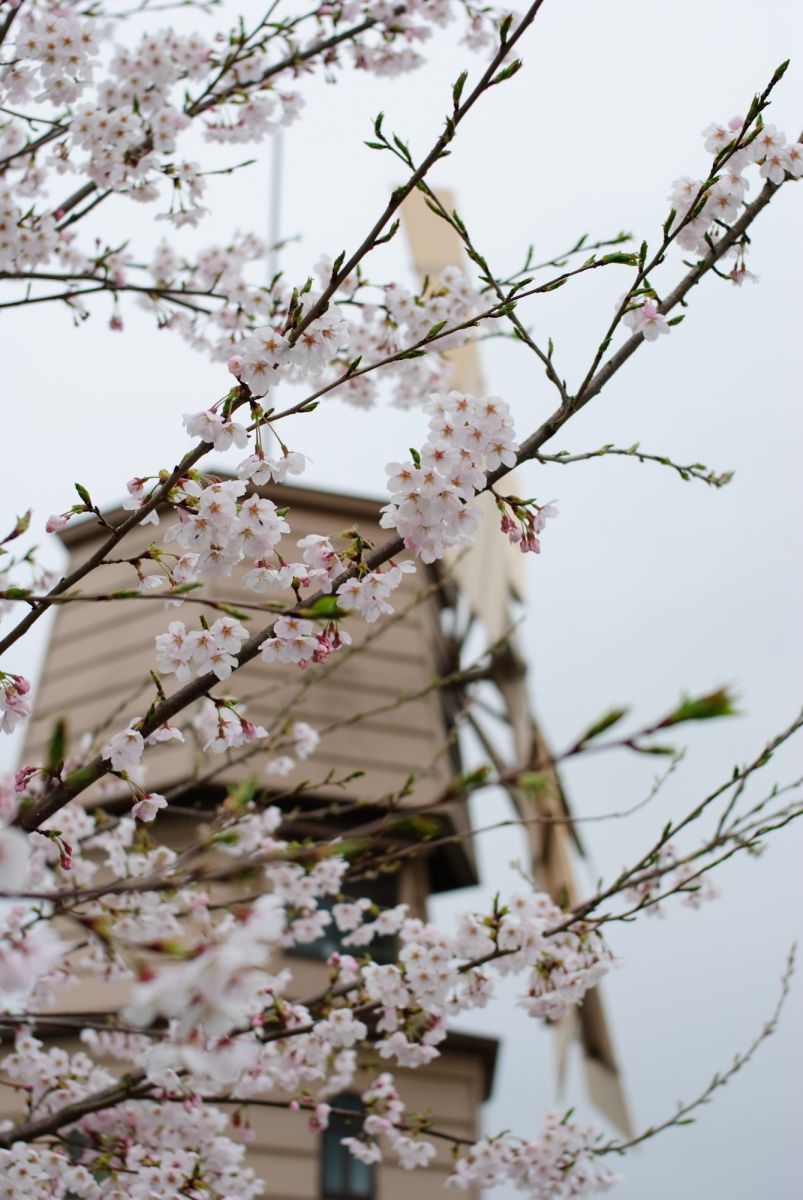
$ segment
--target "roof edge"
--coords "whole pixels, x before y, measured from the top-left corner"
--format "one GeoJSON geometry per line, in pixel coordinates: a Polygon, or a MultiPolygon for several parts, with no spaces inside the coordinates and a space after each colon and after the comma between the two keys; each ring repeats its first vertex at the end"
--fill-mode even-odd
{"type": "Polygon", "coordinates": [[[500,1042],[498,1038],[465,1032],[460,1030],[449,1030],[442,1052],[448,1054],[449,1050],[471,1054],[480,1059],[483,1071],[483,1101],[487,1101],[492,1096],[498,1059],[500,1042]]]}
{"type": "MultiPolygon", "coordinates": [[[[359,518],[378,521],[381,508],[389,499],[362,497],[327,489],[285,484],[270,483],[259,487],[251,485],[251,490],[275,503],[279,507],[290,506],[298,508],[319,509],[325,507],[350,519],[359,518]]],[[[103,534],[103,528],[98,526],[96,518],[89,516],[58,531],[57,535],[65,546],[70,549],[103,534]]],[[[134,514],[118,504],[101,512],[104,519],[115,527],[134,514]]],[[[224,480],[236,479],[229,471],[213,470],[208,473],[224,480]]]]}

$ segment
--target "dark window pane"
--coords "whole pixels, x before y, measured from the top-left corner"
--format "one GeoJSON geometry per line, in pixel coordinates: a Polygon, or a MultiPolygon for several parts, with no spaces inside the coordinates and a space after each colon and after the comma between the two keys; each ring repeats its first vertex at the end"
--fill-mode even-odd
{"type": "Polygon", "coordinates": [[[321,1194],[324,1200],[372,1200],[375,1189],[375,1175],[373,1165],[365,1164],[353,1156],[341,1143],[342,1138],[358,1136],[361,1126],[361,1101],[358,1095],[346,1093],[334,1098],[331,1103],[334,1109],[348,1109],[356,1112],[353,1119],[342,1113],[332,1113],[328,1127],[322,1136],[321,1159],[321,1194]]]}
{"type": "MultiPolygon", "coordinates": [[[[333,920],[320,937],[312,942],[291,947],[286,951],[288,955],[325,961],[333,952],[340,951],[352,954],[359,958],[363,954],[369,954],[377,963],[386,964],[395,962],[397,946],[395,936],[378,937],[366,946],[342,946],[342,936],[333,920]]],[[[397,903],[398,889],[397,877],[391,875],[354,885],[354,895],[368,898],[382,908],[391,908],[397,903]]],[[[319,909],[330,911],[336,900],[330,897],[319,899],[319,909]]],[[[369,914],[365,920],[375,919],[369,914]]]]}

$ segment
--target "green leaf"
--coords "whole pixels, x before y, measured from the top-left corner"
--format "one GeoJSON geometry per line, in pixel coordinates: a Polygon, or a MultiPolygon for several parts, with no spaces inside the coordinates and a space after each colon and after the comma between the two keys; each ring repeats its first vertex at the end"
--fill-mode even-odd
{"type": "Polygon", "coordinates": [[[176,585],[170,588],[171,594],[180,594],[192,591],[202,587],[204,585],[199,581],[192,582],[188,582],[176,585]]]}
{"type": "Polygon", "coordinates": [[[394,237],[400,226],[400,220],[395,220],[388,233],[376,238],[373,243],[374,247],[388,242],[394,237]]]}
{"type": "Polygon", "coordinates": [[[346,615],[338,606],[337,597],[333,595],[320,597],[310,606],[305,611],[314,617],[333,619],[346,615]]]}
{"type": "Polygon", "coordinates": [[[492,79],[489,86],[494,86],[510,78],[518,72],[523,65],[522,60],[515,60],[504,68],[495,76],[492,79]]]}
{"type": "Polygon", "coordinates": [[[471,772],[463,774],[455,783],[455,790],[459,791],[467,788],[476,787],[485,782],[488,778],[490,774],[490,768],[488,764],[483,764],[471,772]]]}
{"type": "Polygon", "coordinates": [[[725,688],[721,688],[698,698],[684,697],[677,709],[668,715],[656,728],[667,728],[683,722],[703,720],[735,715],[737,710],[733,707],[733,699],[725,688]]]}
{"type": "Polygon", "coordinates": [[[10,533],[4,538],[0,544],[4,544],[15,539],[25,533],[29,527],[32,513],[32,509],[28,509],[22,516],[17,517],[14,527],[10,533]]]}
{"type": "Polygon", "coordinates": [[[443,321],[436,323],[429,331],[426,335],[425,340],[430,340],[435,337],[446,326],[448,322],[444,319],[443,321]]]}
{"type": "Polygon", "coordinates": [[[396,828],[398,833],[410,833],[423,840],[430,840],[440,834],[442,828],[441,824],[435,817],[416,815],[400,822],[396,828]]]}
{"type": "Polygon", "coordinates": [[[219,602],[217,608],[240,622],[247,621],[250,619],[250,614],[243,611],[230,604],[219,602]]]}
{"type": "Polygon", "coordinates": [[[543,792],[549,784],[549,776],[544,772],[523,772],[518,776],[517,781],[518,786],[526,791],[536,794],[543,792]]]}
{"type": "Polygon", "coordinates": [[[636,255],[623,252],[606,254],[598,260],[599,265],[617,263],[632,266],[636,266],[638,261],[636,255]]]}
{"type": "Polygon", "coordinates": [[[611,728],[624,718],[630,710],[626,707],[611,709],[589,727],[579,740],[579,744],[584,744],[611,728]]]}
{"type": "Polygon", "coordinates": [[[452,93],[454,107],[456,110],[459,106],[464,86],[468,76],[468,71],[463,71],[458,78],[453,86],[452,93]]]}
{"type": "Polygon", "coordinates": [[[230,788],[226,801],[227,808],[242,808],[252,802],[259,789],[256,781],[252,779],[248,779],[230,788]]]}
{"type": "Polygon", "coordinates": [[[785,73],[791,60],[787,59],[776,69],[771,81],[771,86],[779,82],[785,73]]]}
{"type": "Polygon", "coordinates": [[[87,507],[92,508],[92,503],[90,495],[86,488],[81,484],[76,482],[74,486],[80,498],[87,507]]]}
{"type": "Polygon", "coordinates": [[[393,136],[393,142],[408,165],[412,165],[412,161],[409,148],[405,142],[395,134],[393,136]]]}
{"type": "Polygon", "coordinates": [[[60,768],[66,758],[68,745],[68,727],[65,717],[59,717],[54,723],[49,737],[46,761],[46,767],[53,772],[60,768]]]}

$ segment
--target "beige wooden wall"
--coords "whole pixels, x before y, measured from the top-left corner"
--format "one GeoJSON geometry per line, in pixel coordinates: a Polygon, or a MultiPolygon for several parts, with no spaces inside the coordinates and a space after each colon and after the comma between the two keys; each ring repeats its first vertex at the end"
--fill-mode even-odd
{"type": "MultiPolygon", "coordinates": [[[[278,782],[262,775],[267,756],[260,750],[238,765],[238,755],[201,757],[195,736],[188,729],[186,744],[162,743],[147,750],[147,787],[160,793],[183,785],[211,768],[220,768],[214,782],[220,786],[254,776],[283,792],[306,780],[316,795],[378,803],[401,790],[412,772],[415,787],[403,803],[410,807],[426,805],[439,797],[454,775],[453,743],[437,689],[399,705],[401,695],[424,692],[438,672],[439,604],[433,572],[421,566],[393,595],[396,614],[369,625],[356,618],[347,623],[355,646],[335,653],[326,667],[312,666],[303,672],[293,665],[263,663],[259,657],[215,688],[215,695],[233,695],[245,703],[249,719],[277,733],[288,716],[310,723],[323,736],[314,756],[278,782]],[[323,783],[330,770],[337,781],[358,769],[364,773],[345,787],[323,783]]],[[[211,624],[220,613],[194,602],[167,609],[160,599],[129,599],[101,603],[73,601],[58,607],[23,753],[24,763],[43,763],[55,720],[66,715],[73,748],[89,733],[96,752],[133,717],[143,716],[155,693],[148,671],[155,665],[154,639],[175,619],[197,629],[201,611],[211,624]]],[[[292,538],[285,538],[278,550],[288,562],[301,558],[295,542],[312,531],[333,537],[356,525],[363,537],[379,544],[387,535],[378,525],[380,503],[299,488],[270,486],[258,491],[291,510],[292,538]]],[[[442,850],[435,887],[463,886],[477,881],[472,851],[468,844],[442,850]]],[[[135,569],[124,563],[100,567],[85,582],[83,594],[105,594],[138,586],[135,569]]],[[[247,562],[229,579],[204,583],[205,595],[237,605],[260,603],[263,597],[241,587],[247,562]]],[[[62,534],[74,565],[83,562],[100,545],[100,530],[95,522],[85,522],[62,534]]],[[[160,531],[149,525],[137,527],[113,554],[114,558],[142,553],[174,518],[168,513],[160,531]]],[[[443,808],[444,833],[466,828],[463,806],[453,803],[443,808]]],[[[255,631],[270,623],[271,613],[253,612],[248,626],[255,631]]],[[[179,687],[173,675],[162,680],[168,696],[179,687]]],[[[87,801],[99,798],[97,788],[85,794],[87,801]]],[[[109,514],[113,524],[128,514],[109,514]]]]}
{"type": "MultiPolygon", "coordinates": [[[[408,1114],[431,1112],[433,1127],[463,1138],[477,1136],[478,1115],[485,1091],[487,1062],[480,1053],[467,1050],[446,1052],[443,1057],[414,1072],[394,1071],[408,1114]]],[[[320,1140],[309,1132],[305,1115],[274,1110],[252,1109],[247,1116],[256,1135],[249,1148],[248,1163],[267,1184],[266,1194],[273,1200],[313,1200],[320,1195],[320,1140]]],[[[417,1200],[446,1200],[450,1194],[442,1187],[451,1167],[450,1143],[433,1138],[439,1153],[428,1168],[409,1171],[391,1163],[383,1164],[376,1171],[376,1200],[408,1200],[414,1195],[417,1200]]],[[[367,1074],[357,1085],[356,1090],[368,1082],[367,1074]]]]}
{"type": "MultiPolygon", "coordinates": [[[[66,712],[74,738],[96,730],[98,742],[124,727],[129,717],[142,715],[155,694],[147,672],[154,664],[154,639],[174,619],[197,629],[201,610],[211,623],[220,614],[192,602],[166,610],[163,601],[131,599],[105,603],[69,602],[58,609],[24,752],[26,763],[41,760],[55,719],[66,712]]],[[[432,598],[403,621],[384,620],[371,627],[357,619],[347,625],[357,645],[370,640],[366,652],[334,655],[325,681],[313,687],[293,714],[320,729],[371,708],[389,705],[400,693],[423,688],[435,673],[432,642],[438,607],[432,598]]],[[[326,736],[312,760],[322,776],[331,767],[341,776],[359,764],[366,771],[358,786],[359,795],[375,798],[401,787],[412,766],[417,771],[417,798],[432,798],[449,778],[448,763],[437,756],[447,735],[437,693],[326,736]]],[[[287,561],[301,559],[294,542],[312,531],[334,537],[356,521],[363,535],[377,542],[388,536],[377,526],[378,504],[290,488],[262,489],[279,503],[290,505],[293,534],[278,547],[287,561]]],[[[247,701],[249,718],[271,729],[277,714],[318,668],[302,673],[298,668],[256,660],[216,689],[216,695],[234,694],[247,701]]],[[[149,786],[160,791],[189,777],[192,770],[191,742],[183,748],[172,742],[154,747],[146,756],[152,765],[149,786]]],[[[126,564],[98,568],[84,583],[85,594],[137,587],[136,572],[126,564]]],[[[206,595],[235,604],[258,603],[262,597],[241,587],[246,564],[230,579],[204,583],[206,595]]],[[[100,544],[96,526],[70,530],[64,537],[73,565],[85,560],[100,544]]],[[[428,571],[406,577],[393,602],[397,612],[433,583],[428,571]]],[[[161,533],[148,524],[133,531],[112,557],[131,556],[143,550],[161,533]]],[[[270,621],[269,613],[252,613],[249,627],[256,630],[270,621]]],[[[290,784],[311,776],[309,764],[288,779],[290,784]]],[[[177,689],[175,676],[163,679],[168,694],[177,689]]],[[[247,773],[229,770],[222,775],[227,781],[247,773]]],[[[173,522],[169,514],[162,527],[173,522]]]]}
{"type": "MultiPolygon", "coordinates": [[[[408,1115],[429,1113],[433,1127],[461,1138],[479,1137],[478,1114],[490,1084],[495,1046],[490,1040],[463,1035],[457,1048],[445,1051],[441,1058],[416,1071],[400,1070],[394,1072],[408,1115]]],[[[244,1114],[253,1131],[253,1139],[247,1143],[246,1163],[265,1184],[265,1200],[317,1200],[321,1195],[320,1159],[321,1137],[309,1130],[307,1113],[251,1105],[244,1114]]],[[[390,1161],[376,1167],[376,1200],[408,1200],[414,1194],[417,1200],[449,1200],[443,1184],[451,1168],[451,1144],[440,1139],[432,1139],[439,1153],[428,1167],[409,1172],[390,1161]]],[[[17,1122],[25,1117],[21,1101],[5,1087],[0,1094],[0,1116],[17,1122]]],[[[353,1090],[360,1092],[388,1064],[382,1059],[378,1067],[359,1073],[353,1090]]],[[[70,1054],[86,1051],[77,1038],[59,1038],[59,1044],[70,1054]]],[[[477,1200],[477,1194],[469,1191],[467,1200],[477,1200]]],[[[221,1106],[233,1114],[238,1106],[221,1106]]],[[[229,1133],[237,1141],[236,1129],[229,1133]]]]}

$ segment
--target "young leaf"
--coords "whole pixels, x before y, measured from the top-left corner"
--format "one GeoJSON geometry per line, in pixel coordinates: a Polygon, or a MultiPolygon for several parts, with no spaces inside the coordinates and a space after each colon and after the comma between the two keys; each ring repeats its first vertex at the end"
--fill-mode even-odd
{"type": "Polygon", "coordinates": [[[733,700],[725,687],[698,698],[684,697],[677,709],[664,718],[656,728],[667,728],[683,722],[703,720],[727,716],[736,715],[736,710],[733,705],[733,700]]]}
{"type": "Polygon", "coordinates": [[[611,709],[589,727],[579,740],[578,744],[582,745],[598,736],[612,727],[624,718],[629,711],[628,707],[611,709]]]}

